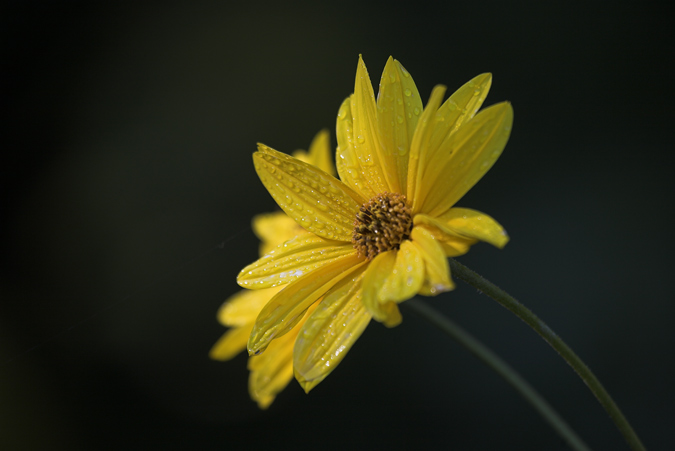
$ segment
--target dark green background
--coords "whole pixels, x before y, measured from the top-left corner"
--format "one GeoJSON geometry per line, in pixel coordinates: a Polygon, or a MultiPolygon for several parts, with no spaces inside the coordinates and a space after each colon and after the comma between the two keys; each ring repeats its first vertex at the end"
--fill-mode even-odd
{"type": "MultiPolygon", "coordinates": [[[[673,250],[673,147],[672,18],[666,8],[652,2],[447,2],[294,4],[251,2],[249,7],[218,2],[125,2],[110,7],[98,2],[8,2],[0,13],[2,40],[2,274],[0,282],[0,442],[4,449],[439,449],[566,449],[560,439],[510,387],[456,344],[403,308],[404,323],[391,331],[373,322],[338,369],[308,396],[293,381],[267,412],[260,411],[248,398],[246,360],[243,355],[228,363],[210,362],[206,353],[224,330],[214,319],[219,304],[238,289],[234,279],[239,269],[256,258],[257,244],[248,224],[252,215],[276,208],[254,173],[251,156],[258,140],[286,153],[307,146],[319,128],[333,129],[338,106],[352,90],[358,53],[362,53],[376,85],[389,54],[400,60],[413,75],[424,100],[437,82],[453,90],[478,73],[493,72],[493,88],[485,105],[509,99],[515,108],[512,138],[497,165],[458,205],[483,210],[502,222],[513,239],[503,251],[481,243],[460,260],[512,293],[542,317],[596,372],[650,449],[663,449],[675,441],[673,250]]],[[[430,302],[488,344],[530,381],[595,450],[625,449],[620,435],[587,389],[559,357],[525,325],[488,298],[458,282],[458,289],[430,302]]]]}

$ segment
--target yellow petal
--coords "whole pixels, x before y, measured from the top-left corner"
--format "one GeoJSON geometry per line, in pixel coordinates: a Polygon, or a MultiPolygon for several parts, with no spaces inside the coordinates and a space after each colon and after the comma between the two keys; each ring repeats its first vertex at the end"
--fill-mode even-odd
{"type": "Polygon", "coordinates": [[[327,240],[312,234],[303,234],[283,243],[255,262],[242,269],[237,278],[237,282],[240,286],[251,289],[257,289],[273,287],[294,281],[303,275],[347,255],[355,252],[351,243],[347,244],[337,241],[327,240]]]}
{"type": "Polygon", "coordinates": [[[246,348],[247,341],[251,331],[252,323],[246,327],[235,327],[230,329],[214,344],[209,353],[209,357],[214,360],[218,360],[223,361],[231,359],[246,348]]]}
{"type": "Polygon", "coordinates": [[[405,195],[407,186],[407,174],[410,146],[419,117],[423,110],[423,104],[415,83],[410,75],[399,62],[389,57],[381,78],[377,102],[377,115],[383,153],[390,160],[394,162],[393,172],[390,185],[394,191],[405,195]]]}
{"type": "Polygon", "coordinates": [[[304,162],[312,165],[335,177],[336,176],[335,167],[333,163],[333,157],[330,142],[330,136],[328,130],[323,129],[315,136],[307,152],[303,150],[295,151],[292,156],[304,162]]]}
{"type": "Polygon", "coordinates": [[[392,185],[389,178],[396,174],[393,160],[383,153],[379,135],[375,98],[371,82],[363,59],[359,55],[354,92],[351,98],[351,108],[353,124],[353,136],[352,141],[354,152],[360,168],[362,177],[374,193],[391,192],[399,192],[398,187],[392,185]]]}
{"type": "Polygon", "coordinates": [[[460,208],[451,208],[448,212],[436,219],[445,224],[445,230],[465,238],[475,239],[487,242],[501,249],[508,243],[509,238],[503,227],[496,221],[488,215],[475,210],[460,208]]]}
{"type": "Polygon", "coordinates": [[[249,324],[252,325],[263,306],[275,295],[281,290],[281,287],[277,287],[259,290],[242,290],[230,297],[218,310],[217,317],[220,323],[226,326],[241,326],[249,324]]]}
{"type": "Polygon", "coordinates": [[[371,318],[361,301],[361,282],[365,268],[363,266],[349,277],[345,278],[330,290],[302,327],[295,343],[294,356],[295,377],[307,393],[330,374],[341,361],[365,329],[371,318]]]}
{"type": "Polygon", "coordinates": [[[436,113],[440,105],[446,90],[445,86],[439,85],[433,89],[429,100],[421,116],[416,128],[411,145],[407,179],[407,196],[412,202],[412,207],[413,213],[419,212],[417,206],[420,203],[418,199],[421,186],[427,151],[429,147],[433,130],[436,113]]]}
{"type": "Polygon", "coordinates": [[[380,294],[382,289],[395,266],[397,251],[394,250],[380,253],[369,263],[364,275],[362,283],[362,302],[369,313],[378,321],[383,323],[388,327],[393,327],[399,324],[402,320],[397,304],[394,302],[380,302],[380,294]]]}
{"type": "Polygon", "coordinates": [[[504,102],[485,109],[463,125],[445,141],[439,152],[444,152],[447,156],[443,165],[432,160],[431,164],[421,165],[421,171],[424,175],[422,188],[418,192],[419,197],[414,199],[418,208],[413,213],[423,213],[436,217],[446,213],[492,166],[501,154],[509,137],[513,119],[513,111],[510,103],[504,102]]]}
{"type": "Polygon", "coordinates": [[[249,376],[249,393],[252,399],[257,402],[259,408],[264,410],[268,408],[275,399],[277,394],[285,388],[293,378],[293,368],[291,355],[284,355],[283,361],[279,361],[277,366],[270,366],[258,371],[251,372],[249,376]]]}
{"type": "Polygon", "coordinates": [[[316,135],[309,148],[309,162],[334,177],[337,175],[334,163],[332,149],[330,143],[330,135],[327,129],[324,129],[316,135]]]}
{"type": "Polygon", "coordinates": [[[420,252],[425,264],[425,277],[421,292],[428,295],[435,295],[445,291],[454,290],[454,284],[450,277],[450,271],[446,257],[440,244],[429,231],[422,227],[413,227],[411,234],[412,241],[420,252]]]}
{"type": "Polygon", "coordinates": [[[293,328],[302,318],[306,310],[318,299],[322,296],[338,281],[365,263],[364,259],[358,257],[355,250],[352,254],[338,259],[312,271],[309,275],[300,278],[287,286],[267,303],[260,313],[253,328],[248,344],[248,350],[250,355],[258,354],[264,351],[272,340],[283,335],[293,328]]]}
{"type": "Polygon", "coordinates": [[[278,212],[256,215],[252,221],[252,228],[257,237],[261,240],[260,247],[260,256],[264,255],[279,245],[288,240],[293,238],[299,234],[307,232],[298,225],[294,220],[284,213],[278,212]]]}
{"type": "Polygon", "coordinates": [[[379,293],[379,303],[394,302],[399,303],[408,299],[417,294],[424,280],[424,262],[421,254],[415,245],[411,241],[407,240],[400,244],[400,248],[396,253],[396,260],[391,272],[387,277],[379,293]]]}
{"type": "Polygon", "coordinates": [[[372,190],[370,186],[363,177],[358,159],[354,149],[353,120],[353,116],[351,108],[353,94],[343,102],[339,110],[336,125],[336,129],[338,146],[336,150],[336,163],[337,171],[341,180],[352,188],[367,200],[378,194],[372,190]]]}
{"type": "Polygon", "coordinates": [[[259,143],[259,152],[254,153],[253,157],[255,168],[261,180],[279,206],[303,228],[324,238],[350,242],[353,226],[354,216],[365,200],[346,185],[323,171],[290,156],[283,154],[259,143]]]}
{"type": "Polygon", "coordinates": [[[444,223],[428,216],[419,214],[415,216],[413,220],[413,224],[423,228],[431,233],[440,243],[445,253],[446,257],[454,257],[466,254],[469,250],[471,245],[475,244],[479,240],[472,238],[463,237],[449,230],[444,223]]]}
{"type": "Polygon", "coordinates": [[[252,399],[256,401],[261,409],[266,409],[273,401],[278,393],[282,391],[293,378],[293,363],[292,356],[294,343],[300,327],[296,327],[293,331],[272,342],[267,351],[261,355],[249,357],[248,367],[251,372],[249,376],[249,392],[252,399]]]}
{"type": "Polygon", "coordinates": [[[491,74],[488,73],[477,76],[465,84],[449,97],[438,110],[436,114],[436,119],[432,136],[430,148],[435,149],[441,148],[441,143],[460,127],[464,122],[472,118],[476,113],[486,98],[490,88],[492,78],[491,74]]]}

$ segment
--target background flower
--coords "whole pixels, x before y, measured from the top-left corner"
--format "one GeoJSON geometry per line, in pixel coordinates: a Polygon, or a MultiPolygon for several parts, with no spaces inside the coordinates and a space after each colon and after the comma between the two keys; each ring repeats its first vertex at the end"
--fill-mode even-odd
{"type": "MultiPolygon", "coordinates": [[[[229,298],[220,308],[217,315],[219,322],[230,329],[213,346],[208,356],[215,360],[229,360],[246,349],[246,344],[257,316],[268,301],[281,290],[281,286],[257,290],[242,290],[229,298]]],[[[301,321],[287,335],[273,343],[269,352],[264,355],[249,357],[248,367],[251,372],[249,378],[249,392],[260,408],[266,409],[273,401],[277,393],[284,389],[293,377],[293,362],[292,358],[295,339],[305,321],[301,321]]],[[[252,223],[253,231],[260,240],[260,256],[265,255],[279,245],[295,237],[309,234],[282,211],[254,216],[252,223]]],[[[335,174],[335,168],[332,161],[332,152],[328,130],[323,130],[314,139],[307,152],[299,150],[292,154],[295,158],[317,167],[328,174],[335,174]]]]}
{"type": "MultiPolygon", "coordinates": [[[[293,383],[262,413],[243,389],[249,375],[244,354],[225,365],[206,356],[222,328],[212,317],[226,296],[239,290],[232,275],[257,256],[258,240],[250,230],[250,218],[276,207],[249,164],[256,142],[272,143],[279,149],[295,149],[322,127],[330,126],[345,95],[353,89],[354,56],[361,52],[372,67],[381,67],[392,53],[411,69],[424,100],[438,81],[455,88],[479,72],[495,74],[490,99],[508,99],[517,105],[517,123],[499,167],[465,196],[462,206],[478,206],[507,225],[513,241],[500,253],[488,246],[476,246],[461,260],[516,296],[542,317],[588,362],[628,416],[649,449],[665,449],[672,443],[675,333],[670,325],[675,314],[670,287],[675,241],[669,233],[647,240],[651,217],[670,225],[673,216],[672,137],[674,90],[670,77],[672,21],[667,2],[522,3],[420,2],[401,8],[359,3],[99,2],[6,2],[2,7],[3,150],[0,154],[2,253],[0,280],[0,426],[0,449],[261,448],[277,442],[308,449],[330,436],[335,447],[413,448],[423,436],[425,446],[485,449],[552,449],[560,441],[514,393],[472,357],[410,314],[395,330],[374,323],[332,378],[308,396],[293,383]]],[[[573,373],[530,330],[489,299],[460,283],[449,299],[439,298],[434,305],[483,340],[523,374],[595,449],[623,449],[621,437],[573,373]]]]}

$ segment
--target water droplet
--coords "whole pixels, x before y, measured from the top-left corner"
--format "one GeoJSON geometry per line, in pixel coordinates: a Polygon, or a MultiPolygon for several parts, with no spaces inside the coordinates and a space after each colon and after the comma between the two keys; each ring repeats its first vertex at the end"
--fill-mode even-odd
{"type": "Polygon", "coordinates": [[[389,78],[390,78],[391,83],[395,83],[396,82],[396,78],[394,74],[390,74],[389,78]]]}
{"type": "Polygon", "coordinates": [[[303,217],[302,219],[301,217],[300,224],[301,226],[306,228],[310,226],[312,223],[311,219],[307,217],[303,217]]]}
{"type": "Polygon", "coordinates": [[[365,142],[365,138],[361,135],[358,135],[357,138],[357,142],[362,144],[363,143],[365,142]]]}
{"type": "Polygon", "coordinates": [[[416,116],[418,116],[420,113],[420,109],[417,107],[415,107],[413,111],[416,116]]]}
{"type": "Polygon", "coordinates": [[[404,120],[404,119],[401,115],[397,115],[396,119],[399,124],[402,124],[404,120]]]}
{"type": "Polygon", "coordinates": [[[404,95],[408,97],[410,97],[412,93],[410,89],[405,89],[404,91],[404,95]]]}

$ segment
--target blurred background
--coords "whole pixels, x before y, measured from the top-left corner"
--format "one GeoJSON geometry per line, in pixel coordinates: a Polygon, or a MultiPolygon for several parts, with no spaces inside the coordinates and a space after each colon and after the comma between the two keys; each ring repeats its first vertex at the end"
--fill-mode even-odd
{"type": "MultiPolygon", "coordinates": [[[[592,367],[650,449],[663,449],[674,442],[675,404],[673,260],[673,150],[672,19],[663,2],[451,2],[376,3],[178,2],[7,2],[1,6],[2,88],[0,343],[0,446],[4,449],[352,449],[567,449],[557,435],[513,389],[462,348],[403,308],[404,323],[391,331],[373,322],[338,369],[308,396],[293,381],[267,411],[260,411],[248,397],[245,355],[226,363],[210,361],[206,353],[224,331],[214,316],[221,303],[237,290],[236,273],[257,257],[257,241],[249,227],[252,215],[277,208],[254,172],[251,155],[259,141],[286,153],[308,146],[315,133],[326,126],[333,133],[338,106],[352,90],[358,54],[363,54],[376,88],[388,55],[398,58],[412,74],[424,100],[438,82],[453,91],[475,75],[489,71],[495,76],[486,105],[509,99],[515,107],[514,133],[500,161],[458,205],[488,212],[508,229],[512,241],[501,251],[481,243],[459,260],[510,292],[546,321],[592,367]]],[[[627,449],[619,433],[583,383],[535,333],[493,301],[460,282],[457,290],[429,301],[491,347],[537,388],[594,450],[627,449]]]]}

